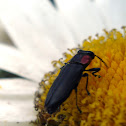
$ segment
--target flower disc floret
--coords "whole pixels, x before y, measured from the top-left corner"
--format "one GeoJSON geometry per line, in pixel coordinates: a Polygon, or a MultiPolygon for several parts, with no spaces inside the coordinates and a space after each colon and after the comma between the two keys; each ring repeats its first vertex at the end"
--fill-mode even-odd
{"type": "Polygon", "coordinates": [[[73,90],[71,94],[65,102],[61,105],[59,110],[51,115],[48,114],[44,109],[44,103],[48,92],[52,84],[58,75],[62,66],[67,62],[76,54],[77,50],[76,48],[72,49],[69,49],[69,53],[64,53],[65,59],[61,59],[57,61],[53,61],[52,63],[56,71],[45,74],[43,81],[41,81],[40,85],[39,90],[36,94],[35,103],[35,107],[38,111],[37,120],[38,125],[41,126],[47,124],[47,125],[72,126],[126,126],[126,27],[123,27],[123,34],[115,29],[109,32],[105,30],[105,36],[96,35],[96,39],[89,38],[88,40],[84,40],[82,46],[79,46],[80,49],[93,52],[104,60],[108,66],[108,69],[98,58],[94,58],[86,69],[95,68],[101,68],[101,70],[97,73],[102,77],[100,78],[92,76],[90,72],[88,73],[89,75],[88,89],[91,95],[87,95],[87,93],[85,89],[86,85],[86,78],[82,78],[78,86],[78,105],[83,113],[79,112],[76,106],[76,95],[73,90]]]}

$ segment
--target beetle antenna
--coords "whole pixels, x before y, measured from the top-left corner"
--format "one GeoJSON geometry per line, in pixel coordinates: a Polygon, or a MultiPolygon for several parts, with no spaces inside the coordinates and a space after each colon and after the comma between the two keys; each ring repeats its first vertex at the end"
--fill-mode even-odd
{"type": "Polygon", "coordinates": [[[99,57],[96,55],[95,56],[101,60],[107,68],[108,68],[107,64],[99,57]]]}

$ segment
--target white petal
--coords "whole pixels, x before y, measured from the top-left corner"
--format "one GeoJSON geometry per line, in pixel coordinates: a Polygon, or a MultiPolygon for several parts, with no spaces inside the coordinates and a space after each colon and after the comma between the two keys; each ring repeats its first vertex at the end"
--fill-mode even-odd
{"type": "Polygon", "coordinates": [[[14,123],[16,122],[0,122],[0,125],[3,126],[37,126],[33,124],[28,122],[20,122],[22,123],[18,122],[14,123]]]}
{"type": "Polygon", "coordinates": [[[10,126],[9,124],[11,124],[13,122],[17,123],[18,122],[29,122],[36,119],[36,113],[34,109],[34,105],[33,102],[35,90],[37,90],[38,84],[33,82],[19,79],[9,79],[7,80],[1,80],[0,83],[1,88],[0,89],[0,122],[3,123],[5,122],[5,124],[8,123],[8,125],[9,126],[10,126]]]}
{"type": "Polygon", "coordinates": [[[60,57],[61,55],[60,54],[68,48],[75,46],[74,41],[76,41],[74,37],[65,23],[62,17],[51,5],[47,0],[10,0],[6,0],[4,1],[0,0],[0,16],[5,26],[5,27],[16,44],[20,49],[33,56],[38,58],[41,61],[47,59],[55,59],[60,57]],[[47,57],[50,56],[49,58],[47,57]]]}
{"type": "Polygon", "coordinates": [[[21,53],[17,50],[13,48],[5,46],[0,44],[0,68],[15,73],[24,77],[25,77],[29,78],[38,82],[40,82],[40,81],[43,76],[45,72],[45,70],[47,70],[49,69],[44,67],[46,66],[44,66],[39,64],[31,58],[26,56],[27,55],[23,55],[23,53],[21,53]]]}
{"type": "Polygon", "coordinates": [[[71,26],[73,31],[74,31],[76,36],[77,36],[79,41],[81,41],[85,39],[89,36],[91,35],[95,35],[96,33],[100,33],[105,26],[102,21],[97,9],[94,3],[89,0],[56,0],[56,1],[58,5],[58,7],[63,14],[66,19],[67,23],[68,21],[70,26],[71,26]]]}
{"type": "Polygon", "coordinates": [[[109,30],[115,28],[120,29],[121,27],[126,25],[126,9],[125,4],[126,6],[126,1],[124,0],[96,0],[96,4],[99,9],[100,13],[105,24],[109,30]]]}
{"type": "Polygon", "coordinates": [[[11,40],[6,32],[2,23],[1,22],[0,20],[0,42],[5,43],[10,45],[14,45],[13,44],[11,40]]]}
{"type": "Polygon", "coordinates": [[[22,79],[1,79],[0,82],[0,87],[3,87],[1,88],[0,89],[0,96],[4,96],[9,98],[14,97],[16,98],[16,96],[20,96],[21,95],[26,96],[24,95],[30,96],[32,95],[33,97],[35,90],[36,92],[37,86],[38,88],[38,83],[37,83],[30,81],[22,79]],[[9,96],[8,94],[9,92],[9,96]]]}

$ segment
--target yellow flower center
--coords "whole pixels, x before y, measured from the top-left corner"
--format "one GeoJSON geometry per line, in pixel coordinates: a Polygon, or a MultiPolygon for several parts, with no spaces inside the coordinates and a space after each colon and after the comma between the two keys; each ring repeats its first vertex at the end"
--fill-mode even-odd
{"type": "Polygon", "coordinates": [[[108,69],[98,58],[94,58],[90,64],[86,69],[95,68],[102,68],[98,73],[102,78],[95,77],[88,71],[89,76],[88,89],[91,95],[88,97],[86,90],[86,78],[82,77],[80,82],[78,86],[78,94],[77,92],[78,100],[78,105],[82,112],[81,114],[76,107],[76,95],[74,90],[70,96],[60,107],[59,111],[58,111],[51,115],[44,111],[44,103],[48,92],[52,84],[58,75],[60,71],[60,67],[61,67],[67,62],[76,54],[77,50],[75,49],[69,49],[69,53],[64,53],[65,59],[61,59],[57,61],[52,61],[53,65],[56,69],[56,71],[45,74],[44,79],[40,84],[39,94],[36,94],[35,105],[38,110],[37,123],[41,125],[44,124],[52,125],[69,126],[126,126],[126,34],[126,27],[123,27],[124,32],[122,34],[118,31],[114,29],[109,32],[105,31],[105,37],[96,35],[96,39],[89,38],[89,40],[85,40],[79,48],[83,50],[90,51],[102,58],[108,66],[108,69]]]}

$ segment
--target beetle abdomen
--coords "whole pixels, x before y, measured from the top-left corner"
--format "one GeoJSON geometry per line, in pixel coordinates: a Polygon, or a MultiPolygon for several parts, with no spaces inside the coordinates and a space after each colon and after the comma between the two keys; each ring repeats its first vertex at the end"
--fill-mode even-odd
{"type": "Polygon", "coordinates": [[[68,98],[72,91],[72,90],[76,88],[80,80],[83,70],[83,66],[79,64],[66,64],[68,65],[64,66],[59,75],[54,82],[48,93],[45,103],[45,107],[48,112],[48,113],[52,114],[51,113],[55,112],[60,105],[68,98]]]}

